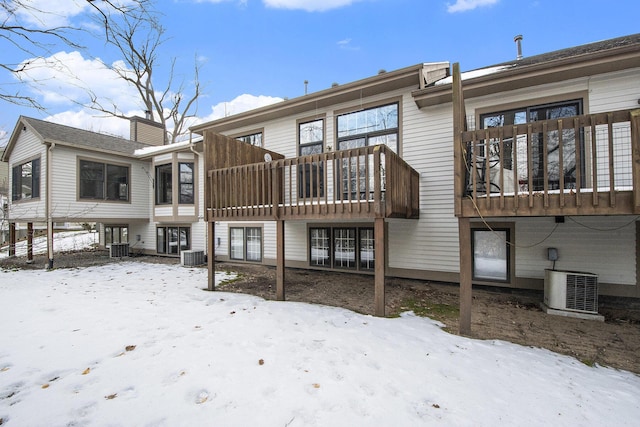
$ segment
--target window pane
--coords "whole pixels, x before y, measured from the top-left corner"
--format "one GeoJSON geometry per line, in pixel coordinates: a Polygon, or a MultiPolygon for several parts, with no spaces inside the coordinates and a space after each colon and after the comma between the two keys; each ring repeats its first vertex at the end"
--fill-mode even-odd
{"type": "Polygon", "coordinates": [[[128,172],[129,168],[125,166],[106,165],[107,173],[107,200],[121,200],[125,201],[128,200],[128,172]]]}
{"type": "Polygon", "coordinates": [[[165,253],[167,252],[166,247],[167,247],[166,236],[166,229],[164,228],[157,228],[157,252],[160,253],[165,253]]]}
{"type": "Polygon", "coordinates": [[[473,230],[473,253],[474,279],[481,279],[501,281],[508,281],[508,247],[507,249],[508,234],[508,230],[473,230]]]}
{"type": "Polygon", "coordinates": [[[359,242],[360,246],[359,248],[360,252],[360,269],[373,269],[375,265],[374,262],[375,257],[374,254],[374,230],[369,228],[360,229],[360,238],[359,242]]]}
{"type": "Polygon", "coordinates": [[[246,231],[247,235],[246,242],[246,261],[261,261],[262,257],[262,247],[261,236],[262,232],[261,228],[247,228],[246,231]]]}
{"type": "Polygon", "coordinates": [[[40,197],[40,159],[35,159],[31,162],[32,164],[32,189],[31,187],[32,193],[32,198],[36,198],[40,197]]]}
{"type": "Polygon", "coordinates": [[[180,193],[179,198],[179,204],[194,204],[194,194],[193,167],[193,163],[180,163],[179,166],[180,193]]]}
{"type": "Polygon", "coordinates": [[[156,166],[156,204],[172,204],[172,164],[165,164],[167,165],[156,166]]]}
{"type": "Polygon", "coordinates": [[[191,249],[190,248],[190,229],[188,228],[181,228],[179,229],[180,237],[180,251],[187,250],[191,249]]]}
{"type": "Polygon", "coordinates": [[[338,138],[394,129],[398,129],[398,104],[389,104],[391,105],[382,106],[356,112],[345,114],[338,116],[338,138]]]}
{"type": "Polygon", "coordinates": [[[104,199],[104,164],[96,162],[81,160],[80,163],[80,198],[99,199],[104,199]]]}
{"type": "Polygon", "coordinates": [[[105,247],[110,247],[111,243],[113,243],[113,232],[112,227],[107,226],[105,229],[104,233],[105,235],[105,247]]]}
{"type": "Polygon", "coordinates": [[[300,145],[323,141],[324,132],[323,131],[323,125],[324,121],[322,119],[314,121],[299,124],[299,131],[300,145]]]}
{"type": "Polygon", "coordinates": [[[244,228],[230,228],[230,259],[244,260],[244,228]]]}
{"type": "Polygon", "coordinates": [[[299,149],[300,156],[303,156],[315,154],[321,154],[322,152],[322,143],[317,143],[313,144],[309,144],[304,146],[300,146],[300,151],[299,149]]]}
{"type": "Polygon", "coordinates": [[[178,227],[168,227],[167,232],[168,254],[178,255],[179,251],[178,245],[179,243],[179,238],[178,227]]]}
{"type": "Polygon", "coordinates": [[[262,134],[263,133],[259,132],[258,133],[242,136],[236,138],[236,139],[247,143],[254,146],[263,147],[262,134]]]}
{"type": "Polygon", "coordinates": [[[120,241],[124,243],[126,243],[129,241],[128,238],[128,227],[119,227],[120,231],[120,241]]]}
{"type": "Polygon", "coordinates": [[[354,228],[336,228],[334,231],[334,266],[344,268],[355,268],[355,261],[356,231],[354,228]]]}
{"type": "Polygon", "coordinates": [[[329,229],[325,228],[310,228],[310,265],[317,266],[330,267],[330,246],[329,229]]]}

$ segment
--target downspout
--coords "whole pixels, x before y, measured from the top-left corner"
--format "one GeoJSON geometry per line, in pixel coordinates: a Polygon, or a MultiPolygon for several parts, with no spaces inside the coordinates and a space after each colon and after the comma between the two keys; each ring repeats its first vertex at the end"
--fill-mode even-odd
{"type": "MultiPolygon", "coordinates": [[[[192,138],[193,133],[190,131],[189,138],[190,143],[189,147],[190,151],[194,153],[199,159],[199,165],[198,172],[200,172],[200,168],[204,168],[203,161],[202,162],[203,154],[195,151],[195,145],[192,138]]],[[[203,218],[205,225],[205,250],[208,246],[207,243],[209,238],[208,234],[208,230],[206,214],[206,205],[203,208],[203,218]]],[[[203,186],[206,182],[206,175],[203,184],[203,186]]],[[[198,196],[195,200],[199,200],[198,196]]],[[[198,194],[200,189],[198,188],[198,194]]],[[[209,255],[207,252],[207,256],[209,255]]],[[[199,176],[198,179],[199,182],[199,176]]],[[[198,217],[199,219],[199,214],[198,217]]]]}
{"type": "Polygon", "coordinates": [[[47,176],[45,188],[45,196],[46,200],[45,207],[45,215],[47,219],[47,241],[48,269],[53,269],[53,232],[52,209],[51,191],[52,173],[51,167],[52,161],[52,152],[55,146],[55,142],[51,142],[47,152],[46,165],[47,171],[46,176],[47,176]]]}

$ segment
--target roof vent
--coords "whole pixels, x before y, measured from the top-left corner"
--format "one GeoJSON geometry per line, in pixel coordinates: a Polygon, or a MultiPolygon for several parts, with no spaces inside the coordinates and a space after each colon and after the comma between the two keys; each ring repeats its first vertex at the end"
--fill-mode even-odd
{"type": "Polygon", "coordinates": [[[522,35],[518,35],[514,37],[514,42],[516,43],[517,47],[517,60],[521,60],[523,58],[522,51],[522,43],[523,37],[522,35]]]}

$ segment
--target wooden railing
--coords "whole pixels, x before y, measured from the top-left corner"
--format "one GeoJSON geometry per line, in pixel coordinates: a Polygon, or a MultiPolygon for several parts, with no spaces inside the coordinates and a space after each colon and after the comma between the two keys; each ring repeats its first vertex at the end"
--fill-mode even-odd
{"type": "Polygon", "coordinates": [[[528,215],[627,214],[640,212],[640,135],[640,110],[623,110],[611,112],[585,115],[515,125],[462,132],[461,145],[455,148],[462,151],[457,157],[456,176],[465,176],[465,182],[456,197],[462,198],[461,216],[504,215],[528,215]]]}
{"type": "Polygon", "coordinates": [[[369,218],[391,217],[417,218],[419,213],[419,174],[385,145],[353,149],[244,165],[208,171],[208,187],[210,205],[208,209],[210,220],[257,219],[369,218]]]}

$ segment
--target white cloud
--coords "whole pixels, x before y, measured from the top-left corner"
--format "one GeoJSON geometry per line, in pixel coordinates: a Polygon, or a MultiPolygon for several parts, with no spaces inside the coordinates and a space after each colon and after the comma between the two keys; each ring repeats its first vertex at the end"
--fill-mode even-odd
{"type": "Polygon", "coordinates": [[[294,9],[299,9],[311,12],[325,11],[351,5],[353,3],[360,0],[263,0],[264,5],[271,8],[294,9]]]}
{"type": "MultiPolygon", "coordinates": [[[[46,58],[35,58],[24,61],[18,68],[24,67],[24,71],[17,73],[19,78],[29,85],[30,89],[42,98],[42,104],[49,107],[79,104],[85,105],[91,102],[91,93],[103,102],[103,107],[117,106],[117,111],[124,111],[140,107],[137,95],[134,89],[115,73],[109,69],[98,59],[85,59],[80,52],[59,52],[46,58]]],[[[112,65],[121,68],[125,67],[124,63],[118,61],[112,65]]]]}
{"type": "MultiPolygon", "coordinates": [[[[77,111],[70,110],[54,114],[44,119],[50,122],[69,126],[90,131],[107,134],[129,139],[130,125],[128,120],[123,119],[111,116],[99,115],[95,112],[87,109],[75,110],[77,111]]],[[[144,117],[142,111],[129,111],[127,117],[138,116],[144,117]]]]}
{"type": "Polygon", "coordinates": [[[447,4],[447,11],[450,13],[462,12],[475,9],[479,7],[488,6],[496,4],[500,0],[456,0],[455,4],[447,4]]]}
{"type": "Polygon", "coordinates": [[[347,38],[337,42],[337,44],[340,49],[347,50],[360,50],[360,48],[361,47],[352,45],[352,40],[351,38],[347,38]]]}
{"type": "Polygon", "coordinates": [[[214,120],[251,110],[283,101],[283,98],[260,95],[257,96],[248,94],[243,94],[228,102],[221,102],[211,107],[211,113],[200,120],[200,123],[214,120]]]}

